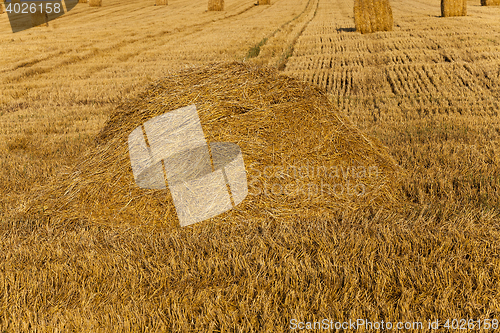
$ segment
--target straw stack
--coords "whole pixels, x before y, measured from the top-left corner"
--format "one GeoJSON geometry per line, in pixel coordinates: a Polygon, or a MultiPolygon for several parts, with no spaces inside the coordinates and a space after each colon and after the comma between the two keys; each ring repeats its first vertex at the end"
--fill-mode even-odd
{"type": "Polygon", "coordinates": [[[467,14],[467,0],[441,0],[441,9],[442,17],[462,16],[466,16],[467,14]]]}
{"type": "Polygon", "coordinates": [[[484,6],[499,6],[500,4],[500,0],[481,0],[481,5],[484,6]]]}
{"type": "Polygon", "coordinates": [[[89,7],[101,7],[102,5],[102,0],[88,0],[89,7]]]}
{"type": "Polygon", "coordinates": [[[209,0],[208,3],[208,11],[223,11],[224,9],[224,0],[209,0]]]}
{"type": "Polygon", "coordinates": [[[227,142],[236,144],[241,148],[248,181],[248,196],[236,207],[209,220],[218,222],[259,219],[288,219],[334,216],[332,212],[347,212],[374,206],[393,207],[398,200],[397,167],[385,148],[365,136],[337,111],[325,92],[298,80],[281,75],[277,70],[250,66],[242,63],[210,64],[205,67],[188,69],[165,78],[146,89],[140,96],[120,106],[111,117],[74,169],[57,177],[38,191],[29,211],[41,218],[48,217],[54,223],[65,221],[72,224],[84,220],[111,225],[121,224],[178,225],[176,210],[169,189],[149,190],[140,188],[135,182],[128,149],[129,134],[150,119],[188,105],[195,104],[207,142],[227,142]]]}
{"type": "Polygon", "coordinates": [[[79,0],[78,3],[88,3],[88,0],[79,0]]]}
{"type": "Polygon", "coordinates": [[[156,0],[155,5],[156,3],[156,6],[168,5],[168,0],[156,0]]]}
{"type": "Polygon", "coordinates": [[[259,0],[258,3],[260,5],[269,5],[271,4],[271,0],[259,0]]]}
{"type": "Polygon", "coordinates": [[[3,1],[0,1],[0,14],[3,14],[4,11],[3,6],[3,1]]]}
{"type": "Polygon", "coordinates": [[[388,0],[354,0],[354,15],[356,30],[362,33],[370,33],[380,31],[391,31],[393,28],[393,20],[392,9],[388,0]]]}

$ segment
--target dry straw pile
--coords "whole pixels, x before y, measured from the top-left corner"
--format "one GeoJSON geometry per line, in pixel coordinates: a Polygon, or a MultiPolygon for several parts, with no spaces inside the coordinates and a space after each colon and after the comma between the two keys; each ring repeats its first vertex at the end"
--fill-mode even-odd
{"type": "Polygon", "coordinates": [[[388,0],[354,0],[354,15],[356,30],[362,33],[370,33],[380,31],[393,31],[393,18],[392,9],[388,0]]]}
{"type": "Polygon", "coordinates": [[[87,0],[79,0],[78,3],[86,3],[89,1],[87,0]]]}
{"type": "Polygon", "coordinates": [[[224,9],[224,0],[209,0],[208,3],[208,11],[223,11],[224,9]]]}
{"type": "Polygon", "coordinates": [[[150,190],[138,188],[134,182],[127,142],[129,133],[149,119],[187,105],[196,104],[207,142],[229,142],[237,144],[241,148],[247,174],[249,195],[237,207],[212,219],[216,221],[227,220],[310,217],[326,217],[337,211],[347,212],[375,205],[393,206],[398,168],[383,147],[367,138],[337,112],[323,91],[292,78],[281,75],[274,69],[264,69],[239,63],[231,63],[186,70],[166,78],[151,86],[135,100],[122,104],[110,118],[79,164],[72,170],[41,190],[39,197],[35,198],[29,211],[36,214],[43,214],[55,221],[84,220],[109,224],[117,223],[179,225],[175,209],[169,190],[150,190]]]}
{"type": "Polygon", "coordinates": [[[500,4],[500,0],[481,0],[481,5],[484,6],[499,6],[500,4]]]}
{"type": "Polygon", "coordinates": [[[168,5],[168,0],[156,0],[155,5],[156,3],[156,6],[168,5]]]}
{"type": "Polygon", "coordinates": [[[102,5],[102,0],[88,0],[89,7],[101,7],[102,5]]]}
{"type": "Polygon", "coordinates": [[[467,0],[441,0],[441,9],[442,17],[462,16],[466,16],[467,14],[467,0]]]}
{"type": "Polygon", "coordinates": [[[271,0],[259,0],[258,3],[260,5],[269,5],[271,4],[271,0]]]}

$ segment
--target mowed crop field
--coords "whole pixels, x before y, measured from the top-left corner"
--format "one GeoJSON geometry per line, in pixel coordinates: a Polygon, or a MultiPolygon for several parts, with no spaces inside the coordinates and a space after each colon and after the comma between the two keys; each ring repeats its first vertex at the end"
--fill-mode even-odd
{"type": "MultiPolygon", "coordinates": [[[[363,35],[355,31],[352,0],[278,0],[261,7],[248,0],[226,0],[223,12],[207,12],[207,1],[169,0],[168,6],[154,6],[154,0],[128,2],[105,0],[99,9],[80,3],[70,12],[44,26],[12,34],[6,13],[0,15],[0,332],[289,332],[294,318],[297,322],[367,320],[374,322],[423,322],[423,329],[413,326],[408,332],[430,332],[428,321],[462,319],[500,321],[500,6],[482,7],[479,0],[468,1],[468,16],[440,18],[440,2],[435,0],[391,0],[395,30],[363,35]],[[233,60],[268,67],[324,90],[337,113],[347,118],[374,142],[382,143],[401,169],[394,195],[399,199],[395,208],[374,205],[364,210],[307,219],[229,221],[225,223],[202,222],[189,227],[145,226],[127,220],[117,225],[97,225],[85,220],[60,221],[23,215],[32,198],[55,177],[71,171],[120,104],[134,98],[155,81],[183,69],[233,60]]],[[[364,326],[356,331],[374,331],[364,326]]]]}

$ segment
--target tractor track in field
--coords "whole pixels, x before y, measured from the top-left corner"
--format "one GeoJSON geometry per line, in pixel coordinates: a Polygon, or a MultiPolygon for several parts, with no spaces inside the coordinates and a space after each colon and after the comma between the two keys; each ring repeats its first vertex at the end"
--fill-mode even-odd
{"type": "Polygon", "coordinates": [[[286,50],[281,56],[279,61],[277,65],[278,69],[282,71],[286,68],[286,65],[288,61],[288,58],[293,54],[295,47],[296,44],[298,40],[303,34],[306,29],[312,21],[316,16],[318,9],[320,0],[316,0],[316,7],[312,16],[304,25],[300,31],[294,38],[290,44],[288,46],[286,50]]]}
{"type": "MultiPolygon", "coordinates": [[[[270,34],[262,39],[257,45],[249,49],[246,59],[257,58],[252,60],[257,63],[278,67],[283,60],[287,51],[290,52],[289,48],[290,44],[286,42],[286,37],[297,28],[301,26],[301,19],[310,13],[314,7],[314,3],[316,3],[316,10],[319,0],[308,0],[307,4],[301,12],[292,19],[282,25],[270,34]],[[270,54],[266,54],[266,51],[271,48],[282,48],[283,44],[287,44],[283,51],[279,55],[277,59],[275,53],[270,54]]],[[[308,19],[304,24],[300,30],[299,35],[303,32],[305,26],[309,23],[311,19],[308,19]]],[[[294,43],[298,37],[298,36],[291,41],[294,43]]]]}
{"type": "Polygon", "coordinates": [[[33,66],[71,53],[73,49],[62,50],[58,52],[40,59],[25,61],[15,65],[11,68],[0,71],[0,73],[11,73],[21,69],[25,69],[23,72],[3,78],[3,83],[7,84],[19,82],[38,75],[49,73],[64,66],[74,64],[92,59],[99,55],[105,55],[112,57],[125,46],[129,46],[136,43],[140,43],[144,45],[140,50],[126,56],[122,54],[112,62],[108,62],[108,66],[99,66],[101,71],[112,66],[119,62],[127,61],[132,57],[136,56],[145,51],[150,49],[152,44],[159,47],[172,42],[169,40],[156,44],[150,41],[169,35],[181,38],[200,31],[205,27],[214,23],[237,17],[256,7],[254,4],[236,13],[221,18],[208,20],[204,22],[194,24],[171,30],[164,30],[155,34],[150,34],[137,38],[121,41],[115,44],[105,48],[93,48],[94,42],[83,47],[93,49],[83,54],[74,55],[62,60],[56,64],[53,64],[49,67],[42,66],[38,67],[33,66]]]}

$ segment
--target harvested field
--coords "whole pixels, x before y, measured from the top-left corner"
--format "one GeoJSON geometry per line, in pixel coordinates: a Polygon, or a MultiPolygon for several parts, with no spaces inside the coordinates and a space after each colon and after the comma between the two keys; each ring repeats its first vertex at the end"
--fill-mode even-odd
{"type": "MultiPolygon", "coordinates": [[[[0,331],[13,332],[138,332],[290,332],[294,323],[327,320],[341,322],[363,318],[372,321],[413,323],[408,332],[431,332],[427,323],[438,320],[442,332],[448,318],[490,319],[497,326],[500,313],[500,19],[500,7],[468,1],[467,16],[442,18],[440,3],[432,0],[392,0],[393,30],[360,35],[354,23],[354,0],[278,0],[270,6],[255,6],[253,1],[226,0],[224,11],[207,12],[207,2],[171,1],[167,8],[154,7],[153,2],[108,0],[98,11],[81,5],[44,27],[11,34],[6,14],[0,16],[0,303],[0,331]],[[265,195],[249,196],[237,208],[210,220],[179,229],[167,192],[141,190],[134,186],[123,145],[127,131],[146,119],[192,101],[197,104],[205,132],[211,140],[231,141],[242,147],[249,181],[255,173],[250,167],[274,166],[286,161],[303,168],[319,161],[377,161],[386,178],[379,178],[381,193],[364,199],[296,198],[271,190],[265,195]]],[[[302,180],[291,168],[272,178],[263,172],[260,181],[302,180]]]]}

